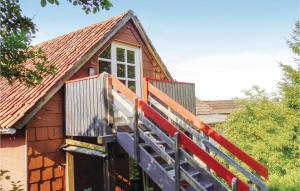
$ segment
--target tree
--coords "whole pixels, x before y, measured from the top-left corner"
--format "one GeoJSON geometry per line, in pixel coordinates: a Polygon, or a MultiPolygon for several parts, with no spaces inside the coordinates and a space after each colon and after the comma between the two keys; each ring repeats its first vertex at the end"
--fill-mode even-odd
{"type": "Polygon", "coordinates": [[[293,31],[292,38],[289,40],[287,42],[289,46],[295,55],[296,56],[295,61],[297,65],[297,68],[295,69],[288,65],[281,64],[281,67],[283,71],[283,76],[282,82],[279,83],[279,87],[281,91],[283,100],[287,105],[288,107],[299,111],[300,109],[300,21],[298,21],[295,26],[295,30],[293,31]]]}
{"type": "MultiPolygon", "coordinates": [[[[29,86],[34,86],[41,83],[43,79],[46,75],[54,75],[56,72],[56,68],[48,63],[47,56],[42,49],[33,47],[31,45],[31,40],[36,37],[34,35],[37,31],[36,25],[33,23],[32,19],[22,15],[22,11],[19,4],[19,0],[0,0],[0,25],[1,29],[0,34],[0,76],[6,79],[11,84],[15,81],[19,81],[29,86]]],[[[110,0],[67,0],[75,6],[80,6],[87,14],[92,12],[95,13],[103,9],[108,10],[112,5],[110,0]]],[[[40,2],[42,7],[46,6],[48,4],[46,3],[59,5],[59,0],[41,0],[40,2]]]]}
{"type": "MultiPolygon", "coordinates": [[[[300,130],[299,103],[300,92],[299,83],[300,76],[299,63],[297,63],[298,69],[291,66],[281,64],[283,77],[279,85],[279,91],[280,99],[274,99],[263,90],[256,86],[245,92],[246,98],[236,100],[241,106],[241,108],[229,115],[225,123],[217,126],[216,128],[223,132],[225,137],[229,137],[231,141],[268,167],[270,178],[269,182],[270,190],[300,190],[299,184],[300,174],[300,139],[299,134],[300,130]]],[[[297,22],[295,32],[293,34],[292,41],[288,41],[291,48],[296,55],[299,56],[300,44],[299,22],[297,22]]],[[[298,58],[295,62],[299,62],[298,58]]]]}

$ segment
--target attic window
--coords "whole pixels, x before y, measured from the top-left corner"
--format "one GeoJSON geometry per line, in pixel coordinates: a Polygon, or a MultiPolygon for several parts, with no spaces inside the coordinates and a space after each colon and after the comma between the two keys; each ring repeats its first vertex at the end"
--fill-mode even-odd
{"type": "Polygon", "coordinates": [[[140,75],[141,77],[140,68],[140,59],[139,61],[140,55],[140,48],[136,47],[125,44],[114,42],[104,50],[99,56],[99,65],[100,73],[105,72],[109,73],[115,76],[129,88],[134,91],[140,96],[140,75]]]}

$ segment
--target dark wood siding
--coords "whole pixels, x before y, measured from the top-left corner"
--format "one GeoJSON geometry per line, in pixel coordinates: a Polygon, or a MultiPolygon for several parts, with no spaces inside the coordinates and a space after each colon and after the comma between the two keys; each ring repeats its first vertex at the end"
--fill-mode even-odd
{"type": "Polygon", "coordinates": [[[168,81],[150,80],[151,85],[152,84],[163,92],[170,96],[173,99],[179,103],[187,109],[194,114],[196,113],[196,105],[195,88],[195,84],[191,83],[185,83],[168,81]]]}
{"type": "Polygon", "coordinates": [[[105,86],[102,75],[95,78],[91,78],[83,80],[74,81],[66,84],[66,136],[81,136],[96,137],[102,135],[107,126],[107,119],[106,115],[107,113],[105,105],[105,97],[106,95],[105,86]]]}

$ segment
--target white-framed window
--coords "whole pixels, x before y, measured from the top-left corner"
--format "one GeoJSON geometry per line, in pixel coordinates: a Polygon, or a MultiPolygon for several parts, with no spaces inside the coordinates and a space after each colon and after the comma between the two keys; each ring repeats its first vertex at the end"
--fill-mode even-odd
{"type": "Polygon", "coordinates": [[[114,42],[106,48],[99,56],[99,60],[100,72],[107,72],[115,76],[129,88],[135,92],[140,96],[141,92],[141,86],[140,81],[141,77],[140,60],[140,49],[137,47],[135,47],[128,45],[114,42]]]}

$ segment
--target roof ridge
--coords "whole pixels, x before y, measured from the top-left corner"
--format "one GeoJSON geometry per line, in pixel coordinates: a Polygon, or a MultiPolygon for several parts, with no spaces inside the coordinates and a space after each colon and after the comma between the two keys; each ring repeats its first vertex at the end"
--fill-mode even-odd
{"type": "Polygon", "coordinates": [[[55,37],[39,43],[32,46],[34,47],[34,48],[43,46],[43,45],[47,43],[51,43],[51,41],[54,41],[60,38],[62,38],[69,35],[79,32],[92,27],[106,23],[117,18],[121,18],[126,16],[127,15],[134,15],[134,12],[131,10],[129,10],[120,14],[109,18],[102,21],[100,21],[96,23],[91,24],[82,28],[77,29],[61,35],[55,37]]]}

